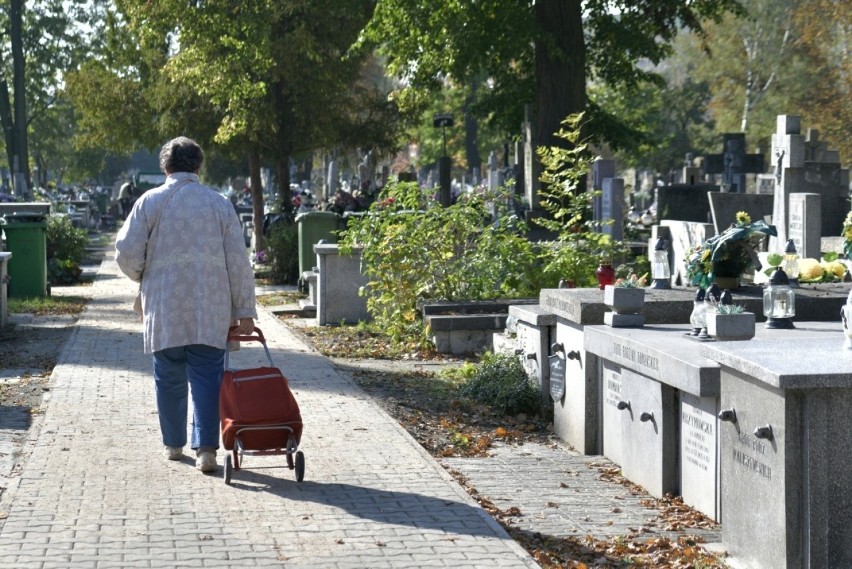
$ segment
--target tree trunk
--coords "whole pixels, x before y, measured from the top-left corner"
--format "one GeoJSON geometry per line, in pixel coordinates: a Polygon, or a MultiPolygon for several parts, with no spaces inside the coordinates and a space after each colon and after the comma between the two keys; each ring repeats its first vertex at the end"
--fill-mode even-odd
{"type": "Polygon", "coordinates": [[[6,149],[9,170],[13,171],[15,152],[15,138],[13,114],[9,94],[7,82],[4,80],[0,82],[0,125],[2,127],[6,149]]]}
{"type": "Polygon", "coordinates": [[[482,161],[478,146],[478,120],[469,110],[470,105],[473,103],[477,87],[475,83],[471,85],[471,93],[466,97],[464,115],[465,137],[465,149],[468,165],[468,169],[472,172],[475,170],[479,171],[480,180],[483,176],[481,170],[482,161]]]}
{"type": "Polygon", "coordinates": [[[16,173],[16,194],[31,199],[31,181],[28,162],[27,120],[25,78],[25,63],[23,49],[22,27],[24,0],[11,0],[10,4],[11,34],[11,46],[13,65],[14,114],[15,145],[17,161],[11,166],[16,173]],[[22,188],[18,188],[18,183],[23,184],[22,188]]]}
{"type": "Polygon", "coordinates": [[[753,82],[753,74],[751,68],[747,72],[747,77],[745,90],[743,98],[744,98],[741,120],[741,127],[740,132],[745,133],[747,129],[748,123],[749,113],[751,105],[751,97],[753,82]]]}
{"type": "Polygon", "coordinates": [[[290,186],[290,160],[288,155],[279,157],[277,167],[277,171],[279,183],[279,203],[282,213],[290,214],[293,210],[293,204],[290,186]]]}
{"type": "Polygon", "coordinates": [[[587,100],[586,94],[585,49],[582,15],[582,0],[538,0],[535,4],[535,15],[539,33],[535,43],[536,81],[536,94],[534,146],[565,146],[567,142],[555,136],[563,121],[568,115],[586,110],[587,100]]]}
{"type": "Polygon", "coordinates": [[[252,198],[255,241],[255,252],[264,251],[265,247],[263,232],[264,208],[264,203],[262,182],[261,175],[261,166],[259,152],[256,148],[249,151],[248,159],[250,183],[250,190],[252,198]]]}
{"type": "Polygon", "coordinates": [[[310,182],[312,178],[313,156],[309,155],[303,162],[302,171],[303,177],[302,179],[310,182]]]}

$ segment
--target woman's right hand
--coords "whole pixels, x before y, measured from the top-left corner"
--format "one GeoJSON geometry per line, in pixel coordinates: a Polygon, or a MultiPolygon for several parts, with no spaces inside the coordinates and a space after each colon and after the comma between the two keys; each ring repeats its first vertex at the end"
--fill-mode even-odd
{"type": "Polygon", "coordinates": [[[253,318],[240,318],[235,329],[236,335],[251,335],[254,331],[255,326],[253,318]]]}

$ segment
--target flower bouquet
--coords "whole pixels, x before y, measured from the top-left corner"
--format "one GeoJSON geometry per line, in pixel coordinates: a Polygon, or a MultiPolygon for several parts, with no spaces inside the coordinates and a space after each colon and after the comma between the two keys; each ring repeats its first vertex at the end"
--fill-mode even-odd
{"type": "Polygon", "coordinates": [[[748,213],[741,211],[736,214],[736,222],[723,232],[708,239],[702,244],[687,251],[685,259],[689,283],[707,289],[718,277],[739,278],[749,267],[759,271],[761,265],[755,249],[766,236],[777,236],[777,229],[761,220],[753,222],[748,213]]]}
{"type": "Polygon", "coordinates": [[[799,259],[798,263],[799,269],[798,281],[801,283],[820,283],[841,282],[846,272],[846,267],[841,261],[837,260],[837,253],[826,253],[821,260],[811,259],[799,259]]]}
{"type": "Polygon", "coordinates": [[[843,223],[842,236],[844,239],[844,244],[843,246],[846,259],[852,261],[852,210],[847,215],[843,223]]]}

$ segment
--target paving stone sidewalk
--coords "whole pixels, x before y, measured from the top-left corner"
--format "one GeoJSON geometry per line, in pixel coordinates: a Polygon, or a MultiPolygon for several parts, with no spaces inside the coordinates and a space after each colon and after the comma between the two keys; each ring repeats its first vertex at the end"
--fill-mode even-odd
{"type": "MultiPolygon", "coordinates": [[[[444,458],[440,465],[354,383],[341,366],[313,351],[276,318],[263,310],[258,323],[267,338],[275,362],[290,379],[306,425],[301,447],[306,456],[305,482],[297,483],[282,456],[246,457],[245,469],[235,473],[231,487],[220,476],[197,473],[191,459],[171,463],[161,458],[149,357],[141,353],[141,327],[129,308],[136,290],[108,256],[101,266],[90,303],[55,368],[45,414],[30,429],[22,464],[17,467],[8,491],[0,497],[0,568],[209,567],[538,567],[531,557],[458,485],[442,466],[460,472],[477,491],[502,509],[517,508],[521,514],[511,519],[517,528],[544,535],[609,537],[656,525],[656,514],[622,486],[604,481],[590,464],[604,460],[542,445],[498,446],[489,458],[444,458]]],[[[265,361],[262,350],[249,344],[232,357],[239,368],[265,361]]],[[[710,542],[719,536],[704,532],[710,542]]]]}
{"type": "MultiPolygon", "coordinates": [[[[142,355],[140,326],[130,308],[136,287],[121,276],[112,258],[106,257],[94,285],[93,298],[68,342],[53,373],[50,397],[43,417],[31,428],[20,470],[0,502],[0,568],[259,567],[536,567],[535,562],[380,408],[325,358],[310,350],[271,315],[263,312],[258,323],[266,335],[274,360],[290,379],[306,425],[301,447],[306,457],[305,482],[297,483],[282,456],[246,457],[245,469],[235,473],[232,486],[225,485],[221,475],[201,475],[190,458],[170,463],[161,457],[149,356],[142,355]]],[[[263,362],[263,350],[248,345],[233,360],[242,368],[263,362]]]]}

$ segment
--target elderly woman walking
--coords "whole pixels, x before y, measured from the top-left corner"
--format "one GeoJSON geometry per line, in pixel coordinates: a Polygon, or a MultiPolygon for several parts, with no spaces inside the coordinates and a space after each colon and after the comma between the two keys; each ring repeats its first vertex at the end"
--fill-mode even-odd
{"type": "Polygon", "coordinates": [[[187,438],[188,385],[192,392],[193,408],[191,448],[196,451],[196,467],[205,473],[216,469],[216,451],[219,446],[219,393],[229,326],[236,325],[241,335],[253,332],[256,313],[253,275],[239,221],[230,202],[214,190],[200,183],[198,175],[204,156],[201,146],[187,137],[178,137],[165,144],[160,153],[160,167],[167,176],[164,184],[145,193],[135,203],[116,240],[116,262],[124,274],[141,285],[141,303],[144,326],[144,353],[152,353],[157,405],[165,457],[171,460],[181,459],[187,438]]]}

